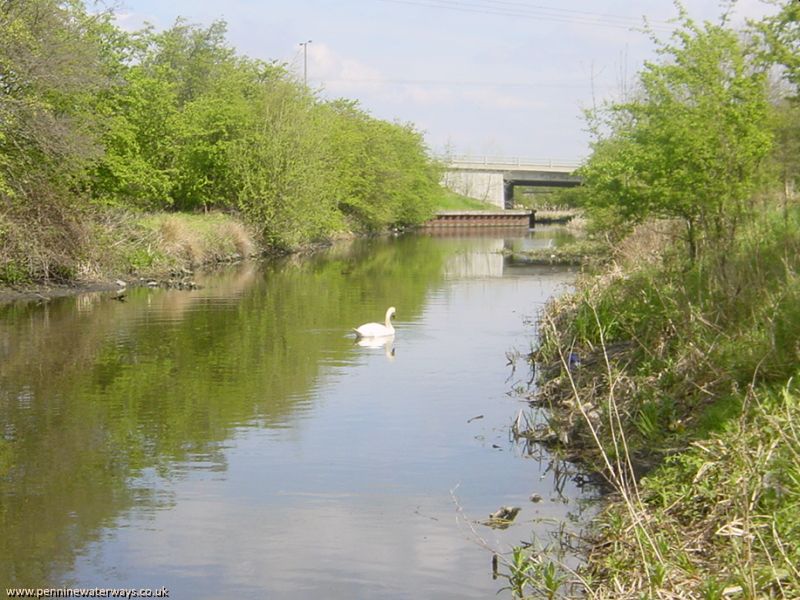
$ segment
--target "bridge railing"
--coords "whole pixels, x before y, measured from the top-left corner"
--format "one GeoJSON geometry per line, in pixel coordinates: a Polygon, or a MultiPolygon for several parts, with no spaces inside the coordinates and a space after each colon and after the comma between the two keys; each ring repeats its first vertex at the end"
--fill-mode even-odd
{"type": "Polygon", "coordinates": [[[543,168],[576,169],[582,164],[582,160],[556,159],[549,158],[547,159],[524,157],[493,156],[491,155],[440,155],[435,158],[446,164],[456,166],[460,165],[465,166],[479,166],[531,168],[543,168]]]}

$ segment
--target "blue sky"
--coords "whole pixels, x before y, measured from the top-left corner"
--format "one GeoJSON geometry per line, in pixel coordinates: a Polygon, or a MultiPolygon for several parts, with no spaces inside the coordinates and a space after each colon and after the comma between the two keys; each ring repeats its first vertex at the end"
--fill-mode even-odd
{"type": "MultiPolygon", "coordinates": [[[[308,39],[308,84],[325,97],[355,98],[375,117],[415,123],[434,152],[525,157],[577,160],[588,153],[588,137],[581,111],[595,103],[618,96],[625,82],[631,82],[644,60],[653,57],[653,44],[644,33],[629,28],[646,14],[656,28],[664,29],[677,12],[671,0],[594,0],[394,0],[297,0],[290,2],[239,0],[219,2],[208,0],[121,0],[117,10],[119,25],[132,30],[148,21],[160,29],[170,26],[179,15],[204,26],[219,17],[228,22],[228,40],[242,55],[285,62],[302,78],[303,60],[299,43],[308,39]]],[[[693,18],[717,20],[721,12],[719,0],[688,0],[684,3],[693,18]]],[[[771,8],[758,0],[740,0],[735,7],[733,23],[764,14],[771,8]]]]}

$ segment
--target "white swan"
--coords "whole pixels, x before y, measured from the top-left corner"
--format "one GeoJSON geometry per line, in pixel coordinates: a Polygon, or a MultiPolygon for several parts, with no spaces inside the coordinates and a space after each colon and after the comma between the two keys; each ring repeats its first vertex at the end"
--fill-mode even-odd
{"type": "Polygon", "coordinates": [[[385,324],[375,323],[368,323],[360,326],[354,329],[357,338],[372,338],[394,336],[395,330],[390,320],[394,317],[396,311],[395,307],[391,307],[387,309],[385,317],[385,324]]]}

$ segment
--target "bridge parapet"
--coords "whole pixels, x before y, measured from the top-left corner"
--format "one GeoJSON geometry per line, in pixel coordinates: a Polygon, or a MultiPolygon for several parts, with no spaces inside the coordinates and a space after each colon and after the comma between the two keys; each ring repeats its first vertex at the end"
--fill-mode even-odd
{"type": "Polygon", "coordinates": [[[572,172],[581,165],[581,161],[577,160],[531,158],[527,157],[516,157],[481,155],[449,155],[436,157],[450,169],[469,170],[499,170],[503,171],[526,170],[572,172]]]}

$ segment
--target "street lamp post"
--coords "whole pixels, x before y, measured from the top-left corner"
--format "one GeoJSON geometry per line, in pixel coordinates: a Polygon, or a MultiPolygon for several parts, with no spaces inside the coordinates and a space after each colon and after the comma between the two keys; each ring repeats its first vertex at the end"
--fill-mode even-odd
{"type": "Polygon", "coordinates": [[[307,48],[308,44],[312,43],[312,40],[307,40],[298,44],[303,47],[304,51],[304,85],[307,86],[307,48]]]}

